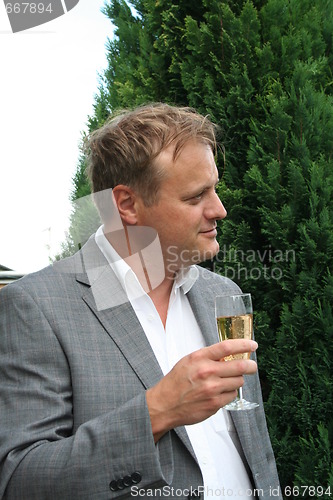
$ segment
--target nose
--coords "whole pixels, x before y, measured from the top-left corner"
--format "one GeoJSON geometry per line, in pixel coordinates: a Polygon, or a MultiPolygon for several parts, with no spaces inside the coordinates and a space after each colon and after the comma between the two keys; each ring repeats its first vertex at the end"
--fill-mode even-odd
{"type": "Polygon", "coordinates": [[[224,206],[220,199],[219,198],[220,206],[220,214],[218,218],[216,218],[220,220],[224,219],[227,215],[227,211],[224,206]]]}
{"type": "Polygon", "coordinates": [[[206,215],[207,219],[214,220],[220,220],[224,219],[227,215],[227,212],[216,192],[214,192],[212,196],[211,202],[207,208],[206,215]]]}

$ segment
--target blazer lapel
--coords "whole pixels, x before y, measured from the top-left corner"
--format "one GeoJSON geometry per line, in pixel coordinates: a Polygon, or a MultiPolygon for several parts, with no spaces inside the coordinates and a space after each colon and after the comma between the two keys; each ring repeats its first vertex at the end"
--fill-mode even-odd
{"type": "Polygon", "coordinates": [[[162,372],[147,338],[135,313],[125,293],[110,266],[106,264],[103,269],[99,268],[99,275],[84,294],[83,299],[98,319],[108,334],[119,349],[139,378],[146,389],[156,384],[163,376],[162,372]]]}
{"type": "Polygon", "coordinates": [[[187,294],[192,310],[206,342],[207,346],[218,342],[218,336],[217,325],[215,317],[214,295],[205,293],[205,289],[200,286],[200,283],[196,282],[187,294]]]}
{"type": "MultiPolygon", "coordinates": [[[[82,298],[99,320],[110,337],[115,343],[146,389],[150,388],[161,380],[163,374],[150,344],[138,319],[121,285],[110,266],[99,250],[94,241],[90,240],[82,250],[80,261],[83,265],[85,272],[79,272],[75,278],[80,282],[90,287],[86,290],[82,298]]],[[[187,448],[196,461],[196,457],[184,426],[173,429],[187,448]]]]}

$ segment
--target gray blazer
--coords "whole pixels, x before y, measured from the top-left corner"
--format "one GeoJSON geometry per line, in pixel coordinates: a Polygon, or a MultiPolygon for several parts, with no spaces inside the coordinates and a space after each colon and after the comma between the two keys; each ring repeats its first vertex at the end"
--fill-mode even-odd
{"type": "MultiPolygon", "coordinates": [[[[194,498],[202,490],[203,478],[184,426],[166,433],[155,447],[144,391],[158,382],[163,375],[141,326],[118,281],[92,238],[76,255],[7,286],[0,295],[0,498],[15,500],[102,500],[120,498],[151,498],[153,488],[157,489],[153,497],[194,498]]],[[[244,390],[249,399],[260,401],[260,409],[231,413],[259,498],[283,498],[276,493],[279,485],[275,462],[267,430],[260,392],[259,380],[257,375],[246,377],[244,390]]],[[[239,290],[232,281],[200,268],[200,276],[188,294],[189,301],[208,345],[218,341],[214,314],[214,296],[239,290]]]]}

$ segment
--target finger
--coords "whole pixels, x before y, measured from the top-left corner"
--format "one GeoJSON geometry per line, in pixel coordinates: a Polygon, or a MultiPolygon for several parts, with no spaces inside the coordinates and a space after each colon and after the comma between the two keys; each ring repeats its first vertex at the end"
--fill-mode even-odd
{"type": "Polygon", "coordinates": [[[245,360],[239,359],[241,360],[233,360],[226,362],[221,362],[216,369],[216,375],[222,378],[226,378],[235,377],[242,375],[248,375],[253,374],[257,372],[257,363],[252,360],[245,360]]]}
{"type": "Polygon", "coordinates": [[[227,356],[240,353],[255,352],[258,346],[257,342],[252,340],[240,339],[233,339],[231,340],[226,340],[222,342],[219,342],[208,347],[204,348],[205,354],[209,359],[215,360],[219,360],[227,356]]]}
{"type": "Polygon", "coordinates": [[[244,385],[244,378],[243,376],[240,376],[236,377],[232,377],[225,379],[222,380],[219,388],[218,391],[220,394],[236,391],[241,387],[244,385]]]}

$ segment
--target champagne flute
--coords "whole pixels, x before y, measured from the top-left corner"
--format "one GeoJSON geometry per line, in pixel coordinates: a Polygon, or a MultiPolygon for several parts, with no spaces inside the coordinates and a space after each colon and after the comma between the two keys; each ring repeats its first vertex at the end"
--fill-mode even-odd
{"type": "MultiPolygon", "coordinates": [[[[253,314],[251,294],[239,294],[235,295],[228,295],[215,297],[215,309],[217,321],[219,340],[222,341],[229,339],[252,339],[253,335],[253,314]]],[[[243,397],[242,386],[238,390],[238,397],[233,401],[225,406],[224,409],[237,411],[242,410],[248,410],[258,407],[259,403],[248,402],[243,397]]],[[[228,361],[236,359],[250,359],[250,353],[241,353],[224,357],[224,361],[228,361]]]]}

